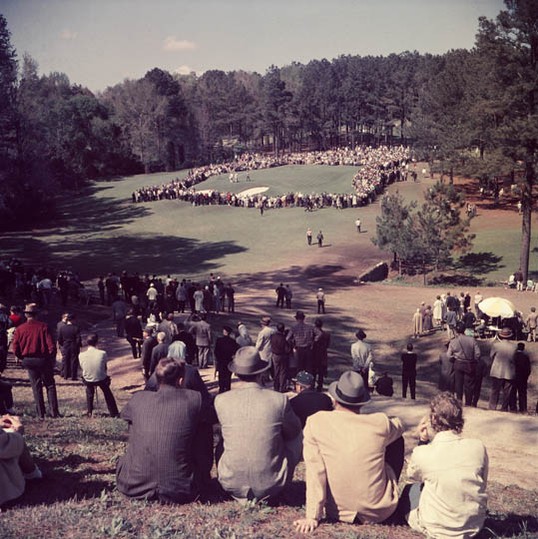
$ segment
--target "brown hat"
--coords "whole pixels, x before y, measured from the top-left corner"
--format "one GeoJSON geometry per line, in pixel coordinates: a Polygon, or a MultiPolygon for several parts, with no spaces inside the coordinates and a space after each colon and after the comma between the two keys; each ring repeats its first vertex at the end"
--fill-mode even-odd
{"type": "Polygon", "coordinates": [[[513,333],[511,329],[507,327],[503,327],[505,328],[502,328],[498,335],[501,338],[508,339],[512,337],[513,335],[513,333]]]}
{"type": "Polygon", "coordinates": [[[28,303],[30,304],[26,304],[24,312],[24,314],[37,314],[39,311],[38,307],[36,303],[28,303]]]}
{"type": "Polygon", "coordinates": [[[261,359],[257,349],[253,346],[245,346],[238,349],[233,360],[229,363],[228,367],[230,371],[238,375],[253,375],[261,373],[269,369],[271,364],[261,359]]]}
{"type": "Polygon", "coordinates": [[[354,371],[346,371],[341,376],[339,380],[331,383],[328,389],[328,392],[334,400],[347,407],[358,407],[363,405],[370,401],[370,396],[368,390],[365,386],[362,376],[358,373],[354,371]]]}

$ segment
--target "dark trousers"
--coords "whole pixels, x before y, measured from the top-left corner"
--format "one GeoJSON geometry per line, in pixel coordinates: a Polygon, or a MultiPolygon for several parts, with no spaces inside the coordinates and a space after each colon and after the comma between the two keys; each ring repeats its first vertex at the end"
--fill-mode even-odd
{"type": "Polygon", "coordinates": [[[320,314],[325,314],[325,302],[322,300],[317,300],[317,313],[320,314]]]}
{"type": "Polygon", "coordinates": [[[79,357],[79,348],[76,346],[68,345],[61,348],[62,358],[62,375],[64,379],[77,380],[78,376],[79,362],[78,355],[79,357]]]}
{"type": "Polygon", "coordinates": [[[500,394],[502,391],[502,399],[501,410],[507,412],[509,408],[515,412],[515,403],[512,399],[512,395],[514,388],[514,380],[500,379],[492,376],[491,381],[491,392],[489,402],[489,409],[494,410],[496,409],[500,394]]]}
{"type": "Polygon", "coordinates": [[[476,374],[475,372],[467,373],[461,370],[455,370],[454,375],[454,382],[456,397],[461,401],[465,395],[465,405],[471,406],[473,402],[474,393],[475,389],[475,382],[476,374]]]}
{"type": "Polygon", "coordinates": [[[282,355],[272,354],[272,361],[274,372],[273,376],[274,378],[274,390],[278,392],[287,392],[288,374],[288,369],[289,359],[287,355],[282,355]]]}
{"type": "Polygon", "coordinates": [[[113,418],[119,416],[119,413],[115,399],[110,388],[110,377],[108,377],[103,380],[96,382],[90,382],[83,380],[86,389],[87,411],[90,416],[93,412],[95,391],[98,386],[102,391],[110,414],[113,418]]]}
{"type": "Polygon", "coordinates": [[[227,366],[222,367],[218,369],[218,373],[219,393],[222,393],[231,390],[231,382],[232,374],[227,366]]]}
{"type": "Polygon", "coordinates": [[[141,355],[141,339],[130,336],[126,336],[126,339],[129,343],[131,347],[132,354],[135,359],[140,357],[141,355]]]}
{"type": "Polygon", "coordinates": [[[526,378],[524,379],[515,380],[513,395],[513,403],[512,408],[515,409],[516,407],[516,400],[519,406],[519,412],[526,413],[528,404],[527,403],[527,394],[528,382],[526,378]]]}
{"type": "Polygon", "coordinates": [[[410,390],[411,399],[415,400],[416,378],[416,371],[402,371],[402,397],[406,399],[408,385],[410,390]]]}
{"type": "Polygon", "coordinates": [[[276,307],[284,308],[284,304],[285,298],[284,296],[278,296],[277,298],[276,307]]]}
{"type": "Polygon", "coordinates": [[[12,385],[6,381],[0,380],[0,415],[6,414],[8,409],[11,409],[13,406],[12,385]]]}
{"type": "Polygon", "coordinates": [[[307,370],[312,373],[313,367],[313,359],[312,348],[308,347],[296,347],[296,354],[297,372],[304,370],[307,370]]]}
{"type": "Polygon", "coordinates": [[[57,395],[54,377],[53,366],[53,360],[41,358],[24,358],[23,363],[23,367],[27,369],[36,407],[37,413],[40,418],[44,418],[46,412],[43,391],[43,387],[46,387],[49,407],[49,414],[53,417],[58,417],[59,415],[57,395]]]}

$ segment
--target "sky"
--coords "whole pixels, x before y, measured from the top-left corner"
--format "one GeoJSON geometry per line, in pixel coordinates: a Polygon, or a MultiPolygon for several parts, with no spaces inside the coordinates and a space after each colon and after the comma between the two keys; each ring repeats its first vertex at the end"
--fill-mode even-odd
{"type": "Polygon", "coordinates": [[[41,75],[56,71],[67,74],[72,83],[80,84],[95,92],[121,82],[126,78],[139,78],[154,67],[177,73],[202,72],[210,69],[255,71],[262,74],[272,65],[282,67],[293,62],[307,63],[314,59],[332,59],[342,55],[384,55],[416,50],[421,53],[442,54],[452,49],[473,47],[479,15],[494,19],[504,4],[501,0],[109,0],[0,0],[0,12],[6,17],[12,42],[20,60],[25,52],[37,61],[41,75]]]}

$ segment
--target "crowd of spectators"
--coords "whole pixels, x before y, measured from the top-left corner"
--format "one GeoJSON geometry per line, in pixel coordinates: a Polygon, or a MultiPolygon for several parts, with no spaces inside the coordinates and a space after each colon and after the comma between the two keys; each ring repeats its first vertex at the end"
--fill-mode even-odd
{"type": "Polygon", "coordinates": [[[205,166],[191,170],[183,180],[177,178],[169,183],[144,187],[132,193],[133,202],[144,202],[162,200],[183,200],[195,205],[224,205],[253,208],[263,206],[267,208],[300,207],[307,209],[330,207],[341,209],[366,205],[374,200],[376,196],[391,182],[406,180],[410,156],[409,149],[402,146],[390,148],[384,146],[377,148],[358,146],[354,149],[344,148],[321,152],[292,153],[275,156],[246,153],[227,163],[205,166]],[[283,166],[286,165],[315,165],[334,166],[343,165],[361,167],[352,179],[353,192],[344,194],[327,192],[306,194],[299,192],[295,192],[269,197],[264,194],[242,194],[213,190],[197,191],[195,186],[214,176],[229,174],[231,183],[237,181],[237,173],[283,166]]]}

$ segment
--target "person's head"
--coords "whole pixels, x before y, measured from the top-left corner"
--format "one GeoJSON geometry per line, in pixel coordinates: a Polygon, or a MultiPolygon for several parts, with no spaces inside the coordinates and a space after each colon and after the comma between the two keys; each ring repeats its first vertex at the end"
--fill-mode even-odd
{"type": "Polygon", "coordinates": [[[436,433],[444,431],[452,431],[458,434],[462,432],[464,424],[463,413],[461,402],[449,392],[442,392],[434,397],[430,403],[430,423],[433,430],[436,433]]]}
{"type": "Polygon", "coordinates": [[[318,329],[322,329],[323,325],[323,320],[320,318],[316,318],[314,324],[318,329]]]}
{"type": "Polygon", "coordinates": [[[356,332],[355,335],[357,339],[362,341],[363,340],[366,338],[366,334],[363,329],[359,328],[356,332]]]}
{"type": "Polygon", "coordinates": [[[223,326],[223,330],[222,330],[224,335],[227,336],[231,335],[232,333],[232,328],[228,326],[223,326]]]}
{"type": "Polygon", "coordinates": [[[229,370],[237,375],[240,380],[247,381],[258,381],[263,373],[270,368],[270,363],[262,360],[257,349],[253,346],[245,346],[238,349],[233,359],[228,366],[229,370]]]}
{"type": "Polygon", "coordinates": [[[68,312],[67,314],[66,312],[65,318],[66,322],[72,322],[74,321],[76,317],[74,313],[70,312],[68,312]]]}
{"type": "Polygon", "coordinates": [[[95,347],[97,345],[98,341],[98,334],[96,333],[92,333],[87,336],[86,341],[87,345],[95,347]]]}
{"type": "Polygon", "coordinates": [[[167,314],[167,320],[169,321],[173,321],[174,319],[174,314],[175,313],[171,312],[167,314]]]}
{"type": "Polygon", "coordinates": [[[440,300],[441,298],[440,294],[439,296],[438,294],[436,297],[437,300],[440,300]]]}
{"type": "Polygon", "coordinates": [[[156,336],[158,343],[163,343],[166,339],[166,333],[164,332],[158,332],[156,336]]]}
{"type": "Polygon", "coordinates": [[[303,311],[297,311],[295,315],[295,319],[300,322],[300,321],[304,321],[305,317],[305,315],[303,311]]]}
{"type": "Polygon", "coordinates": [[[314,376],[310,373],[306,371],[300,371],[294,380],[295,386],[295,390],[298,394],[307,389],[312,389],[314,386],[314,380],[315,382],[314,376]]]}
{"type": "Polygon", "coordinates": [[[152,336],[153,334],[153,328],[151,327],[146,327],[143,331],[143,336],[146,338],[148,338],[152,336]]]}
{"type": "Polygon", "coordinates": [[[412,343],[408,343],[406,347],[407,351],[411,352],[413,349],[413,345],[412,343]]]}
{"type": "Polygon", "coordinates": [[[33,319],[37,317],[39,311],[36,303],[28,303],[30,304],[26,304],[25,308],[24,313],[28,319],[33,319]]]}
{"type": "Polygon", "coordinates": [[[370,401],[370,396],[368,390],[365,386],[364,381],[361,375],[354,371],[345,371],[340,377],[338,381],[334,381],[329,385],[328,392],[334,401],[336,408],[340,407],[354,412],[359,413],[361,407],[370,401]]]}
{"type": "Polygon", "coordinates": [[[534,306],[530,308],[531,312],[534,312],[532,313],[536,312],[536,306],[535,308],[534,306]]]}
{"type": "Polygon", "coordinates": [[[282,323],[278,323],[276,327],[277,331],[280,333],[284,333],[285,331],[285,325],[282,323]]]}
{"type": "Polygon", "coordinates": [[[166,385],[175,387],[179,387],[185,375],[185,365],[183,362],[179,362],[171,358],[162,358],[159,362],[155,370],[157,381],[160,386],[166,385]]]}
{"type": "Polygon", "coordinates": [[[271,318],[269,316],[265,316],[260,319],[260,324],[263,326],[269,326],[271,322],[271,318]]]}
{"type": "Polygon", "coordinates": [[[525,344],[523,342],[519,342],[517,345],[517,350],[520,351],[524,351],[525,349],[525,344]]]}
{"type": "Polygon", "coordinates": [[[127,311],[127,316],[133,316],[134,314],[134,310],[133,308],[129,308],[127,311]]]}
{"type": "Polygon", "coordinates": [[[465,324],[461,321],[456,324],[456,332],[459,334],[464,334],[465,332],[465,324]]]}

